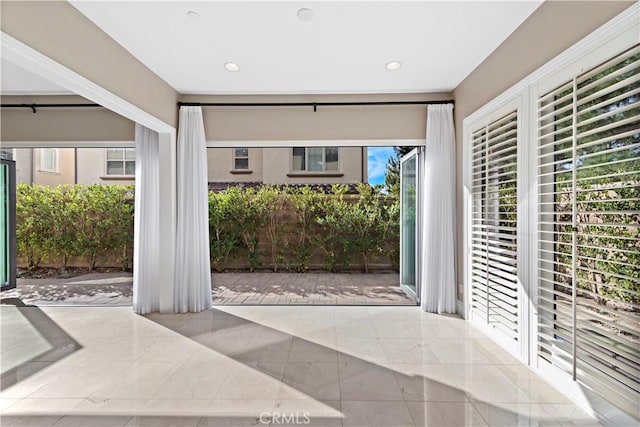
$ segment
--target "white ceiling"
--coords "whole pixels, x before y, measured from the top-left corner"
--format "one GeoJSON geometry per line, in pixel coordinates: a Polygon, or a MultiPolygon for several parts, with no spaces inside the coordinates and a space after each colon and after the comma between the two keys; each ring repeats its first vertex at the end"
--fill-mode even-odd
{"type": "Polygon", "coordinates": [[[0,58],[0,94],[5,95],[61,95],[72,94],[68,90],[56,85],[45,79],[22,68],[3,58],[0,58]]]}
{"type": "Polygon", "coordinates": [[[543,1],[381,1],[373,2],[351,1],[332,2],[266,1],[92,1],[70,0],[73,5],[178,91],[187,94],[337,93],[362,93],[451,91],[528,17],[543,1]],[[315,15],[309,23],[297,19],[297,10],[303,7],[310,8],[315,15]],[[386,71],[385,64],[392,60],[402,61],[399,71],[386,71]],[[242,69],[238,72],[225,71],[224,62],[236,62],[242,69]],[[196,11],[200,16],[194,19],[187,16],[187,11],[196,11]]]}

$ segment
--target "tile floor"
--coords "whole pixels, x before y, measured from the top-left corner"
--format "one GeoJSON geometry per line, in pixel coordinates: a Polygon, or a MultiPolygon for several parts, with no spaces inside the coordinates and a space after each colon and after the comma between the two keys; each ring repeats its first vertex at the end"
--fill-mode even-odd
{"type": "Polygon", "coordinates": [[[138,316],[126,307],[17,307],[1,305],[2,383],[0,402],[1,426],[232,426],[293,424],[319,426],[476,426],[599,425],[597,422],[460,318],[427,314],[414,307],[221,306],[200,314],[138,316]]]}

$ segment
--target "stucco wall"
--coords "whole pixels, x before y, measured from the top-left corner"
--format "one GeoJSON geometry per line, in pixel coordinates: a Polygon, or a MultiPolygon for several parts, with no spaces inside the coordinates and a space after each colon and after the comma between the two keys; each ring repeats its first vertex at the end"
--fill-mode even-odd
{"type": "Polygon", "coordinates": [[[33,152],[34,169],[33,176],[33,183],[39,185],[44,185],[52,187],[64,184],[74,184],[75,167],[74,162],[75,157],[73,148],[56,148],[57,163],[58,167],[56,172],[51,172],[42,170],[41,163],[41,149],[34,149],[33,152]]]}
{"type": "Polygon", "coordinates": [[[102,148],[77,148],[77,184],[119,184],[119,185],[134,184],[135,180],[133,176],[126,180],[124,177],[113,178],[106,175],[106,149],[102,148]]]}
{"type": "Polygon", "coordinates": [[[16,183],[31,183],[33,178],[32,175],[32,164],[33,154],[32,149],[13,149],[14,156],[13,158],[16,162],[16,183]]]}
{"type": "Polygon", "coordinates": [[[234,167],[233,148],[208,148],[207,152],[208,168],[208,178],[209,182],[259,182],[263,181],[263,148],[249,148],[249,170],[252,173],[231,173],[234,167]]]}

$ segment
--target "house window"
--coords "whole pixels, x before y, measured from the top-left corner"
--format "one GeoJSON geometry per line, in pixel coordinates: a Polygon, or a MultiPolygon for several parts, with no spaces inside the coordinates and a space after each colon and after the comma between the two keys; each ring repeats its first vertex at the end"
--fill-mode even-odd
{"type": "Polygon", "coordinates": [[[108,148],[106,151],[106,175],[117,175],[115,176],[131,175],[135,174],[135,148],[108,148]]]}
{"type": "Polygon", "coordinates": [[[40,170],[47,172],[58,172],[57,157],[57,149],[40,149],[40,170]]]}
{"type": "Polygon", "coordinates": [[[248,148],[234,148],[234,170],[249,170],[249,155],[248,148]]]}
{"type": "Polygon", "coordinates": [[[339,149],[336,147],[310,147],[304,148],[300,147],[292,148],[292,170],[295,171],[322,172],[327,171],[338,171],[339,149]]]}

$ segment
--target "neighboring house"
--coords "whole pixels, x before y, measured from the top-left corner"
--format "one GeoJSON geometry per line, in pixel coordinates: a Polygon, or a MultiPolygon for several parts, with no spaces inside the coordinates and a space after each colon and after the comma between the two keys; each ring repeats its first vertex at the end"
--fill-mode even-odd
{"type": "MultiPolygon", "coordinates": [[[[238,182],[254,182],[277,184],[353,184],[367,181],[367,147],[311,147],[281,148],[239,148],[208,148],[208,181],[225,183],[238,182]]],[[[133,184],[135,180],[135,148],[40,148],[6,150],[5,156],[16,160],[17,183],[24,182],[50,186],[65,184],[133,184]]]]}
{"type": "Polygon", "coordinates": [[[255,148],[239,147],[237,148],[208,148],[208,182],[260,182],[270,184],[334,184],[339,183],[350,184],[368,181],[367,172],[367,147],[310,147],[280,148],[255,148]]]}
{"type": "Polygon", "coordinates": [[[133,184],[135,172],[135,149],[131,148],[40,148],[36,149],[21,149],[5,150],[4,157],[16,160],[16,182],[21,183],[31,183],[39,185],[54,186],[65,184],[133,184]]]}

